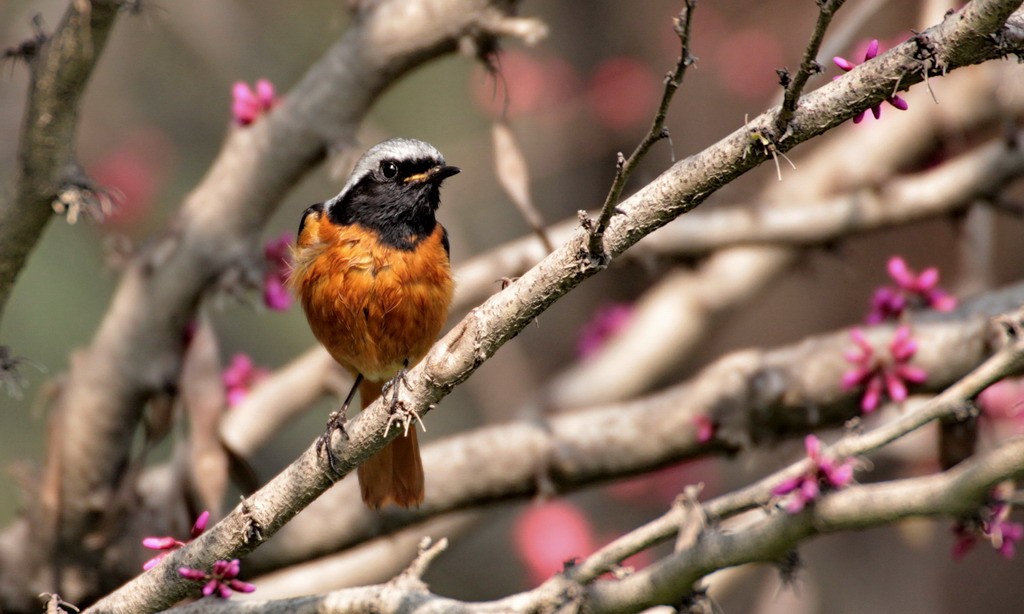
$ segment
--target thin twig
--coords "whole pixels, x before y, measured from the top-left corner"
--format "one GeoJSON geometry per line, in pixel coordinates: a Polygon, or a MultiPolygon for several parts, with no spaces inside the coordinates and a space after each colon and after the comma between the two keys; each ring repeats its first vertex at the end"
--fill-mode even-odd
{"type": "Polygon", "coordinates": [[[822,72],[822,67],[817,60],[817,55],[827,29],[835,13],[843,4],[846,0],[818,0],[819,13],[816,25],[805,51],[798,71],[791,79],[787,72],[780,73],[785,91],[783,102],[775,123],[776,130],[780,135],[784,134],[794,114],[800,97],[807,82],[812,75],[822,72]]]}
{"type": "Polygon", "coordinates": [[[660,140],[670,136],[664,125],[668,110],[675,92],[682,83],[687,68],[697,60],[689,52],[692,18],[697,0],[685,0],[685,5],[674,21],[674,30],[679,38],[681,51],[680,56],[674,71],[666,75],[664,93],[657,113],[647,134],[628,159],[619,152],[617,161],[615,178],[603,204],[598,220],[590,234],[588,250],[591,256],[602,262],[606,260],[603,238],[610,220],[615,213],[622,192],[632,172],[654,144],[660,140]]]}

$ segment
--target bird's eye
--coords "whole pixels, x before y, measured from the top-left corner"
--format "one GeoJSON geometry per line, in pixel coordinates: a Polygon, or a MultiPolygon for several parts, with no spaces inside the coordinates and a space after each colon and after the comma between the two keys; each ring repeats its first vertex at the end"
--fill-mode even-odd
{"type": "Polygon", "coordinates": [[[384,178],[389,179],[394,179],[398,174],[398,166],[394,162],[390,161],[383,161],[380,166],[380,171],[384,178]]]}

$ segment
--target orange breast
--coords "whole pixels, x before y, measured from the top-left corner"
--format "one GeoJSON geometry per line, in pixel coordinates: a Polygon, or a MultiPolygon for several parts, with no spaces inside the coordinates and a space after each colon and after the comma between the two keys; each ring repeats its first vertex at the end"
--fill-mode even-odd
{"type": "Polygon", "coordinates": [[[408,358],[410,366],[421,360],[437,337],[445,321],[454,290],[448,256],[442,244],[443,229],[440,225],[410,252],[381,245],[374,232],[358,225],[336,226],[319,214],[314,219],[307,219],[296,248],[291,283],[297,292],[314,335],[340,364],[372,381],[384,381],[393,377],[408,358]]]}

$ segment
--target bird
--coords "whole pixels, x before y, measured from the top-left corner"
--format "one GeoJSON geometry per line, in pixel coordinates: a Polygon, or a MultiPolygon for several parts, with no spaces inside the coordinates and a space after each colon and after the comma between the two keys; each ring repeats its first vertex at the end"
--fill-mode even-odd
{"type": "MultiPolygon", "coordinates": [[[[300,221],[289,282],[298,298],[313,334],[335,360],[356,378],[340,410],[332,413],[316,451],[326,450],[328,464],[334,469],[336,460],[330,445],[334,431],[343,431],[347,412],[358,388],[363,409],[383,394],[394,417],[399,408],[398,387],[405,384],[406,372],[426,355],[445,323],[454,291],[447,231],[436,219],[442,182],[461,170],[448,164],[436,147],[418,139],[392,138],[369,148],[356,164],[349,178],[335,198],[307,207],[300,221]]],[[[424,500],[424,477],[415,427],[399,436],[357,468],[362,499],[372,510],[391,504],[406,508],[417,506],[424,500]]]]}

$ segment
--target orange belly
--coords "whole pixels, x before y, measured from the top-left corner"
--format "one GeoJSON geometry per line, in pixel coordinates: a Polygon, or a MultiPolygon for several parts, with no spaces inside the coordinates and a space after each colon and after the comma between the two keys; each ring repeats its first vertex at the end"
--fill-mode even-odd
{"type": "Polygon", "coordinates": [[[409,251],[384,246],[377,239],[375,232],[356,225],[339,226],[317,219],[306,224],[299,238],[291,281],[297,292],[314,335],[337,361],[350,370],[372,381],[382,382],[393,377],[408,359],[410,366],[422,359],[437,337],[445,321],[453,292],[453,286],[448,255],[442,243],[443,229],[438,223],[434,232],[409,251]]]}

